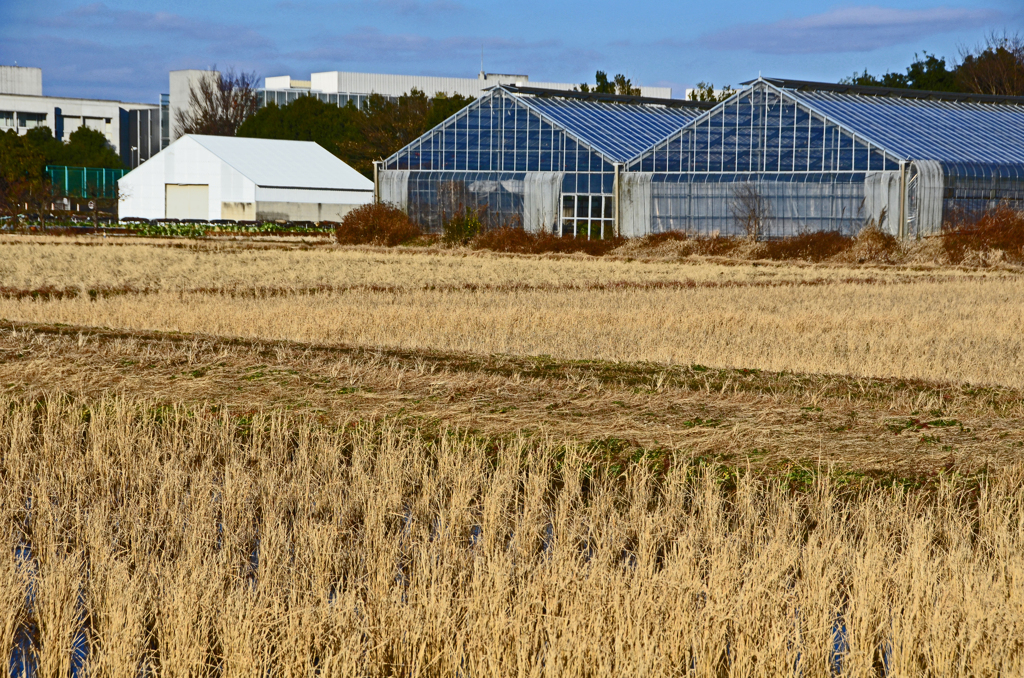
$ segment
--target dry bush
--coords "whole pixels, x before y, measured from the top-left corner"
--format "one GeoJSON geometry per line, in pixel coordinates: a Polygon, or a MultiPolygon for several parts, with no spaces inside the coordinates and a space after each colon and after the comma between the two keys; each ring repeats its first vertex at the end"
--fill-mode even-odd
{"type": "MultiPolygon", "coordinates": [[[[936,479],[927,492],[868,482],[853,491],[825,473],[793,468],[787,475],[761,476],[654,454],[621,470],[593,452],[550,440],[480,440],[449,430],[430,440],[392,421],[330,428],[276,412],[234,413],[123,399],[94,402],[49,395],[34,401],[0,398],[0,471],[6,486],[0,505],[1,532],[31,549],[22,561],[11,547],[0,550],[0,573],[25,572],[16,590],[28,603],[21,624],[50,675],[306,675],[431,676],[699,675],[788,676],[877,675],[883,663],[893,675],[1018,675],[1024,659],[1019,630],[1024,626],[1024,468],[1010,468],[991,480],[936,479]],[[78,632],[78,620],[87,620],[88,656],[72,663],[66,639],[78,632]]],[[[7,633],[0,653],[9,658],[13,649],[7,633]]]]}
{"type": "Polygon", "coordinates": [[[623,244],[624,239],[620,237],[612,237],[601,239],[593,239],[562,237],[547,232],[538,234],[535,249],[536,253],[560,253],[565,254],[582,253],[598,257],[606,255],[623,244]]]}
{"type": "Polygon", "coordinates": [[[908,250],[906,244],[901,242],[897,237],[882,230],[871,222],[861,230],[848,248],[839,252],[836,256],[837,260],[855,263],[880,263],[889,264],[900,263],[906,258],[908,250]]]}
{"type": "Polygon", "coordinates": [[[483,249],[497,252],[518,253],[536,253],[537,236],[521,228],[513,227],[502,227],[487,230],[477,235],[469,244],[474,249],[483,249]]]}
{"type": "Polygon", "coordinates": [[[953,214],[942,232],[942,242],[943,248],[950,262],[955,264],[962,263],[973,254],[987,259],[995,252],[1001,252],[1004,258],[1013,263],[1024,263],[1024,212],[1018,211],[1003,203],[992,210],[976,215],[961,212],[953,214]]]}
{"type": "Polygon", "coordinates": [[[562,237],[549,233],[531,233],[516,227],[502,227],[484,231],[470,241],[470,246],[475,249],[483,249],[500,252],[527,253],[532,254],[555,253],[569,254],[574,253],[583,253],[595,256],[603,256],[622,245],[624,238],[589,239],[583,238],[562,237]]]}
{"type": "Polygon", "coordinates": [[[747,258],[750,253],[756,251],[756,247],[750,248],[751,241],[744,238],[715,235],[695,235],[680,231],[666,231],[661,233],[652,234],[637,240],[626,243],[621,253],[629,255],[655,255],[680,257],[697,256],[747,258]]]}
{"type": "Polygon", "coordinates": [[[816,262],[825,261],[850,248],[854,243],[854,239],[835,231],[818,231],[789,237],[761,242],[757,248],[756,255],[761,258],[776,260],[800,260],[816,262]]]}
{"type": "Polygon", "coordinates": [[[359,207],[347,213],[335,230],[337,242],[343,245],[359,245],[363,244],[395,246],[408,242],[420,236],[422,232],[401,209],[387,203],[377,201],[359,207]]]}
{"type": "Polygon", "coordinates": [[[643,243],[651,247],[656,247],[667,242],[688,242],[692,240],[685,231],[666,231],[660,233],[652,234],[644,237],[643,243]]]}
{"type": "Polygon", "coordinates": [[[638,241],[636,249],[641,251],[669,249],[678,256],[725,256],[733,253],[745,243],[744,239],[731,237],[694,235],[681,231],[667,231],[646,236],[638,241]]]}

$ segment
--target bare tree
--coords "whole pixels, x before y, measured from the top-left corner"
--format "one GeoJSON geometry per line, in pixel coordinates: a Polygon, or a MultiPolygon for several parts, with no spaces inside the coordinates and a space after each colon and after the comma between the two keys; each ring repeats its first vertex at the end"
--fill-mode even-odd
{"type": "Polygon", "coordinates": [[[771,215],[771,208],[769,200],[761,192],[757,182],[740,182],[733,187],[730,211],[749,239],[755,240],[766,232],[771,215]]]}
{"type": "Polygon", "coordinates": [[[175,133],[179,136],[186,134],[199,134],[225,136],[234,136],[238,128],[245,119],[256,112],[257,108],[256,90],[258,85],[258,78],[255,73],[237,73],[230,70],[225,73],[211,73],[196,80],[190,87],[189,104],[187,110],[183,112],[175,122],[175,133]]]}
{"type": "Polygon", "coordinates": [[[960,90],[980,94],[1012,96],[1024,96],[1024,37],[1017,33],[1000,35],[993,33],[986,38],[985,43],[972,49],[961,47],[960,54],[962,62],[956,70],[957,82],[960,90]]]}

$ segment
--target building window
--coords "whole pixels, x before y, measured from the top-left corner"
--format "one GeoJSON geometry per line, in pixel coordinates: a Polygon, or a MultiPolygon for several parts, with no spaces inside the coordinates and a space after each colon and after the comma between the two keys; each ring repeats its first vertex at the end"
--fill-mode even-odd
{"type": "Polygon", "coordinates": [[[45,125],[47,115],[44,113],[17,113],[19,128],[31,129],[45,125]]]}
{"type": "Polygon", "coordinates": [[[166,148],[170,142],[170,109],[169,94],[160,94],[160,150],[166,148]]]}
{"type": "Polygon", "coordinates": [[[562,217],[560,227],[562,236],[571,236],[579,238],[596,239],[610,238],[614,236],[614,199],[612,195],[562,195],[562,217]]]}
{"type": "Polygon", "coordinates": [[[15,116],[14,112],[10,111],[0,111],[0,127],[15,127],[15,116]]]}

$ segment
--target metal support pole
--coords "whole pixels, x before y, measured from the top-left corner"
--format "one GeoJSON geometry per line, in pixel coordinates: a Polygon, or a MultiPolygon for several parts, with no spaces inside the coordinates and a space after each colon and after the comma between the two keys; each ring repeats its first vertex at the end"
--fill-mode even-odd
{"type": "Polygon", "coordinates": [[[899,210],[898,235],[901,240],[905,238],[906,202],[907,193],[906,176],[906,165],[905,161],[900,161],[900,193],[899,210]]]}
{"type": "Polygon", "coordinates": [[[621,183],[620,178],[622,167],[621,163],[614,164],[613,188],[614,218],[614,233],[615,237],[621,237],[620,226],[620,195],[621,183]]]}
{"type": "Polygon", "coordinates": [[[379,173],[381,161],[373,161],[373,170],[374,192],[374,202],[380,202],[379,177],[379,173]]]}

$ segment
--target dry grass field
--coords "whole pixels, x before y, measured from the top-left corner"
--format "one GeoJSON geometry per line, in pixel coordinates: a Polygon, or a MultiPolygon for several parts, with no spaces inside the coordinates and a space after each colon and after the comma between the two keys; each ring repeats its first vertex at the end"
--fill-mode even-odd
{"type": "Polygon", "coordinates": [[[779,264],[715,259],[501,255],[463,250],[345,248],[298,243],[0,237],[0,540],[0,653],[39,676],[402,675],[1019,676],[1024,660],[1024,274],[1011,268],[779,264]]]}
{"type": "Polygon", "coordinates": [[[6,292],[0,300],[0,319],[143,330],[202,332],[223,336],[410,349],[539,355],[568,360],[591,359],[702,365],[1024,387],[1024,276],[1008,272],[966,272],[954,270],[856,269],[833,267],[650,263],[637,261],[381,252],[362,250],[255,250],[215,246],[190,250],[137,244],[93,247],[18,242],[7,243],[0,275],[6,292]]]}
{"type": "Polygon", "coordinates": [[[34,401],[0,398],[0,471],[7,490],[0,501],[4,544],[0,551],[0,650],[10,654],[23,633],[31,633],[37,675],[66,675],[137,676],[359,675],[364,676],[778,676],[883,675],[1010,676],[1024,671],[1024,546],[1023,466],[1010,467],[985,486],[941,479],[927,495],[876,485],[852,491],[821,475],[795,493],[784,481],[679,460],[662,473],[639,462],[624,476],[593,463],[577,446],[516,437],[495,445],[445,429],[429,439],[386,421],[321,425],[306,418],[254,411],[240,418],[215,407],[193,409],[125,398],[85,401],[53,395],[34,401]]]}

